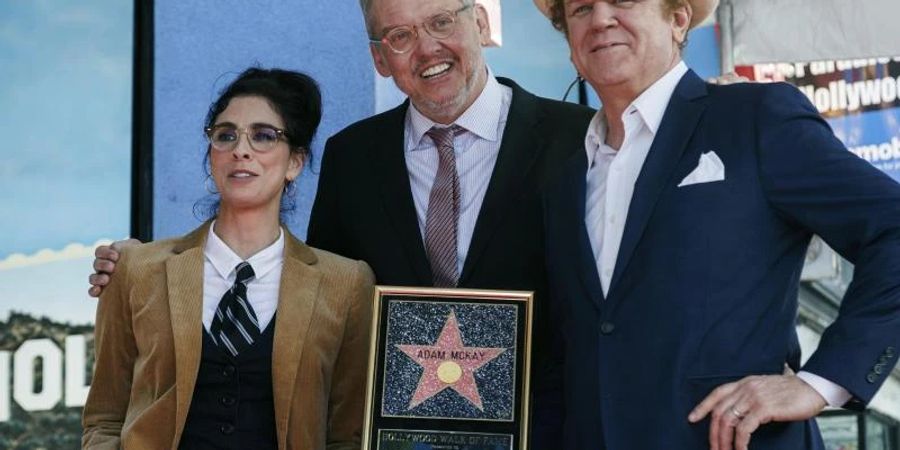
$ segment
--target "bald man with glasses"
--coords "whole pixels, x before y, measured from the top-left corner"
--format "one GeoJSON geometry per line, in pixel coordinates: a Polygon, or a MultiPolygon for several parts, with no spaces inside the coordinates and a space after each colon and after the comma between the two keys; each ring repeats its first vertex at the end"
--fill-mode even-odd
{"type": "Polygon", "coordinates": [[[313,245],[370,263],[380,284],[522,290],[535,291],[535,333],[532,370],[533,378],[532,448],[554,448],[560,432],[559,399],[546,314],[547,285],[543,257],[543,231],[538,191],[558,170],[560,163],[583,145],[583,133],[593,113],[587,108],[534,96],[509,79],[495,77],[485,63],[482,50],[490,35],[486,10],[472,0],[361,0],[374,64],[380,75],[390,77],[410,99],[396,108],[354,124],[329,139],[324,154],[318,192],[309,225],[308,241],[313,245]]]}

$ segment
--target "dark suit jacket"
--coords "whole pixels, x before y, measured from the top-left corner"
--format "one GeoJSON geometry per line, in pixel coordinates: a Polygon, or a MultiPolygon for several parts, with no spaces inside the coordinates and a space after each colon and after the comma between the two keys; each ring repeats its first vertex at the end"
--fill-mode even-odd
{"type": "MultiPolygon", "coordinates": [[[[544,333],[546,277],[543,255],[543,237],[539,190],[569,156],[583,150],[584,131],[593,113],[587,108],[533,96],[511,81],[500,78],[499,82],[513,89],[512,101],[497,161],[477,221],[459,283],[459,287],[529,290],[536,291],[534,368],[534,392],[538,393],[550,384],[548,370],[543,363],[548,339],[544,333]]],[[[352,258],[364,260],[372,267],[378,284],[414,286],[432,286],[431,272],[417,220],[404,155],[404,121],[409,102],[397,108],[353,124],[329,139],[325,148],[317,195],[311,214],[308,236],[309,244],[352,258]]],[[[536,399],[536,411],[542,407],[542,400],[536,399]]],[[[540,425],[551,425],[550,420],[543,420],[540,425]]]]}
{"type": "MultiPolygon", "coordinates": [[[[796,89],[784,84],[707,85],[690,71],[675,90],[636,184],[608,296],[604,298],[584,223],[586,158],[583,150],[572,158],[546,198],[548,267],[565,341],[566,448],[653,449],[707,449],[708,421],[691,426],[686,416],[715,386],[753,374],[779,374],[785,363],[799,370],[800,354],[795,325],[800,272],[811,233],[816,233],[856,266],[855,280],[844,298],[839,316],[803,369],[842,385],[855,396],[849,406],[860,407],[870,400],[900,355],[900,188],[897,183],[845,149],[811,105],[796,89]],[[701,153],[715,151],[725,165],[725,181],[676,187],[698,164],[701,153]]],[[[802,422],[763,425],[753,436],[750,448],[791,450],[823,448],[813,420],[802,422]]]]}
{"type": "MultiPolygon", "coordinates": [[[[123,249],[116,273],[98,305],[95,335],[96,365],[91,389],[84,410],[84,449],[177,449],[192,398],[201,357],[203,327],[202,322],[203,253],[208,224],[181,238],[164,240],[123,249]]],[[[367,265],[307,246],[286,232],[284,258],[275,323],[272,364],[276,429],[279,449],[359,449],[365,386],[365,361],[368,352],[373,276],[367,265]]]]}

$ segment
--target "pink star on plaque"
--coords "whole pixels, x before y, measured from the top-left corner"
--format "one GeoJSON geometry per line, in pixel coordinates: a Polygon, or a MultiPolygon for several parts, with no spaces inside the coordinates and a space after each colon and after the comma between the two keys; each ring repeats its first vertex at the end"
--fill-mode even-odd
{"type": "Polygon", "coordinates": [[[499,348],[467,347],[463,345],[455,313],[452,309],[435,345],[397,345],[398,348],[422,367],[423,372],[409,406],[410,410],[447,388],[452,389],[471,402],[474,406],[483,412],[483,404],[473,375],[474,371],[502,354],[507,349],[499,348]]]}

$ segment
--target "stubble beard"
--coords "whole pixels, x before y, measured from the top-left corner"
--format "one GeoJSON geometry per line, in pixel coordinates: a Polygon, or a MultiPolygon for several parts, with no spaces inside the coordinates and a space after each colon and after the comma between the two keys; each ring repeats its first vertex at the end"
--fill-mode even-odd
{"type": "Polygon", "coordinates": [[[473,95],[473,89],[478,85],[477,74],[483,70],[487,78],[485,65],[481,63],[480,68],[475,68],[471,70],[466,74],[465,81],[459,90],[453,95],[447,98],[436,100],[424,99],[422,105],[415,105],[422,113],[429,117],[440,118],[449,118],[453,120],[457,118],[464,112],[464,108],[471,106],[469,100],[474,103],[474,99],[469,98],[473,95]]]}

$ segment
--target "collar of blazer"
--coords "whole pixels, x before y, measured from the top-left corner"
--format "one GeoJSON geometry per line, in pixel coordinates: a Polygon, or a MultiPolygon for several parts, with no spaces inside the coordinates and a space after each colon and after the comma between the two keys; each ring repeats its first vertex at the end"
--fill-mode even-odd
{"type": "MultiPolygon", "coordinates": [[[[317,262],[317,258],[314,252],[305,244],[298,239],[285,227],[285,257],[295,258],[311,266],[317,262]]],[[[201,249],[205,246],[206,241],[212,221],[210,220],[177,241],[172,249],[175,254],[180,254],[189,249],[197,247],[201,249]]]]}

